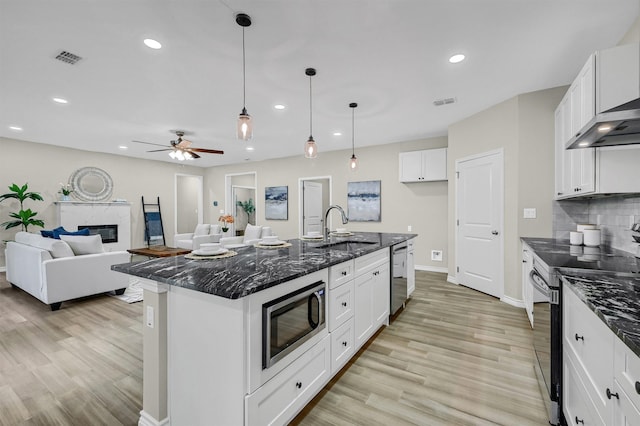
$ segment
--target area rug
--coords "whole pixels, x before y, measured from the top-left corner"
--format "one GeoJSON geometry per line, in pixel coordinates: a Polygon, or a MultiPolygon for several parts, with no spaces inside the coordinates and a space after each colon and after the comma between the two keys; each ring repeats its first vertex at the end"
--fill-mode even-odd
{"type": "Polygon", "coordinates": [[[143,290],[141,286],[140,281],[136,279],[131,279],[128,287],[122,295],[117,295],[113,292],[107,293],[111,296],[119,299],[127,303],[132,303],[139,302],[143,300],[143,290]]]}

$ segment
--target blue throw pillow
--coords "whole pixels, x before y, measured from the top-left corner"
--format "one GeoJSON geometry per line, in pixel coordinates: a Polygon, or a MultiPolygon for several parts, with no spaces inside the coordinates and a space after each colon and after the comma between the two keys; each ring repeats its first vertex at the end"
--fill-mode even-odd
{"type": "Polygon", "coordinates": [[[84,228],[80,230],[76,231],[68,231],[63,228],[64,227],[60,227],[53,230],[53,234],[55,239],[60,239],[60,235],[70,235],[89,236],[90,232],[89,228],[84,228]]]}
{"type": "Polygon", "coordinates": [[[50,238],[54,238],[54,231],[52,230],[41,230],[40,232],[43,237],[50,238]]]}

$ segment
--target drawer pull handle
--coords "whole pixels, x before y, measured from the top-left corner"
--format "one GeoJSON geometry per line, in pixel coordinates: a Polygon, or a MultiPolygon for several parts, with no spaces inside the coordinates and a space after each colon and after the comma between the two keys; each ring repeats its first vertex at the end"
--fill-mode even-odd
{"type": "Polygon", "coordinates": [[[635,384],[635,389],[638,394],[640,394],[640,382],[636,381],[635,384]]]}
{"type": "Polygon", "coordinates": [[[611,400],[613,396],[614,397],[617,399],[619,399],[619,394],[617,393],[612,393],[608,387],[606,390],[607,399],[611,400]]]}
{"type": "Polygon", "coordinates": [[[347,275],[347,271],[343,271],[341,272],[342,276],[346,276],[347,275]]]}
{"type": "Polygon", "coordinates": [[[584,420],[578,419],[577,415],[575,418],[575,423],[578,424],[584,424],[584,420]]]}
{"type": "Polygon", "coordinates": [[[345,348],[346,347],[348,343],[345,341],[343,341],[342,344],[345,348]]]}
{"type": "Polygon", "coordinates": [[[347,306],[347,302],[342,302],[342,306],[345,307],[347,306]]]}
{"type": "Polygon", "coordinates": [[[301,389],[302,385],[302,383],[300,382],[296,382],[296,387],[299,389],[301,389]]]}
{"type": "Polygon", "coordinates": [[[584,341],[584,337],[583,336],[579,336],[576,332],[575,336],[575,340],[577,341],[580,340],[584,341]]]}

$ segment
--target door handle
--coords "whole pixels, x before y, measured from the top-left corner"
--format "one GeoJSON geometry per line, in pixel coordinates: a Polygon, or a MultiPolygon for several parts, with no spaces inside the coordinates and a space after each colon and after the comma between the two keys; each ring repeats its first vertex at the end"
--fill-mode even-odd
{"type": "Polygon", "coordinates": [[[496,230],[494,230],[490,233],[492,233],[492,235],[497,235],[500,233],[496,230]]]}

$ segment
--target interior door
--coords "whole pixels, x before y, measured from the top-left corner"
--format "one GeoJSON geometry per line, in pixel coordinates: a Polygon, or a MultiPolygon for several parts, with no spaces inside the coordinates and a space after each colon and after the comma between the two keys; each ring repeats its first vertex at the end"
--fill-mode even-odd
{"type": "Polygon", "coordinates": [[[502,233],[503,195],[503,155],[500,151],[478,156],[468,160],[458,161],[456,166],[457,176],[457,185],[456,189],[458,213],[457,226],[457,279],[458,283],[499,298],[503,296],[504,290],[503,275],[503,238],[502,233]]]}
{"type": "Polygon", "coordinates": [[[312,231],[322,232],[322,200],[323,196],[322,191],[322,184],[317,182],[309,181],[303,181],[303,235],[305,235],[312,231]]]}

